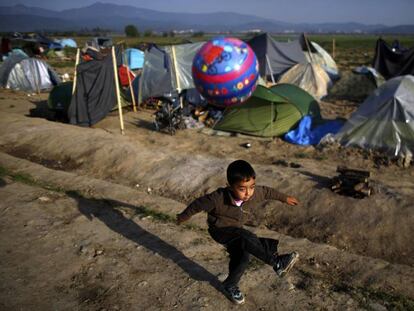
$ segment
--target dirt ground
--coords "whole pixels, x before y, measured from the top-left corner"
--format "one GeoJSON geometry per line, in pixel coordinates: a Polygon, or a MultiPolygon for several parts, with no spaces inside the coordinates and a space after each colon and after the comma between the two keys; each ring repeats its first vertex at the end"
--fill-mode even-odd
{"type": "MultiPolygon", "coordinates": [[[[117,113],[112,113],[92,128],[82,128],[47,120],[51,116],[46,107],[47,94],[32,95],[2,90],[0,94],[0,231],[0,277],[0,310],[229,310],[238,308],[250,310],[414,310],[414,246],[412,242],[414,187],[414,169],[401,167],[377,154],[333,146],[321,148],[295,146],[278,139],[257,139],[246,136],[216,136],[206,130],[183,130],[172,136],[154,131],[152,111],[125,111],[126,136],[120,134],[117,113]],[[253,260],[241,283],[241,288],[246,295],[246,305],[236,307],[223,296],[219,281],[225,278],[228,260],[223,248],[212,241],[207,234],[204,215],[196,216],[188,226],[177,227],[173,216],[194,198],[225,184],[224,170],[232,160],[240,158],[250,161],[258,173],[257,183],[271,186],[300,199],[300,205],[291,207],[278,202],[264,202],[254,230],[263,235],[280,239],[281,251],[298,250],[302,259],[286,279],[278,279],[271,268],[253,260]],[[375,194],[368,198],[358,199],[335,194],[328,188],[329,180],[335,175],[338,164],[371,171],[375,194]],[[243,147],[249,141],[251,148],[243,147]]],[[[340,99],[320,103],[324,118],[347,118],[358,107],[358,103],[340,99]]]]}

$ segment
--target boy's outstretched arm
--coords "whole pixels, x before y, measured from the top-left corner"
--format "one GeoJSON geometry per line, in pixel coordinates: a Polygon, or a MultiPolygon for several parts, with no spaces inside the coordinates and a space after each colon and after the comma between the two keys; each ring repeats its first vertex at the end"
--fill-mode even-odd
{"type": "Polygon", "coordinates": [[[189,205],[188,205],[184,211],[176,215],[176,223],[179,225],[184,222],[188,220],[194,215],[202,211],[209,212],[214,206],[211,199],[210,195],[206,195],[195,200],[189,205]]]}
{"type": "Polygon", "coordinates": [[[294,197],[288,196],[286,199],[286,203],[289,205],[298,205],[299,203],[299,201],[294,197]]]}
{"type": "Polygon", "coordinates": [[[282,202],[286,203],[289,205],[298,205],[299,203],[298,199],[294,198],[296,197],[289,196],[276,190],[276,189],[265,186],[260,186],[260,187],[265,199],[278,200],[282,202]]]}
{"type": "Polygon", "coordinates": [[[184,214],[181,213],[176,215],[176,224],[179,225],[188,220],[192,217],[190,215],[190,217],[184,214]]]}

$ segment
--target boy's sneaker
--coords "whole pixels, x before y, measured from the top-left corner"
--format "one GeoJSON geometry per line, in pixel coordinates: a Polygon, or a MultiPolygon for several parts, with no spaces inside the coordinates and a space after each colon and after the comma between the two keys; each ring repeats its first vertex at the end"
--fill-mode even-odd
{"type": "Polygon", "coordinates": [[[280,277],[282,277],[287,274],[294,265],[298,260],[299,259],[299,255],[296,251],[291,253],[278,256],[276,261],[277,261],[276,265],[274,265],[273,269],[275,270],[276,274],[280,277]]]}
{"type": "Polygon", "coordinates": [[[237,286],[226,286],[225,285],[224,290],[229,299],[233,302],[237,304],[243,304],[245,300],[244,301],[244,296],[241,292],[237,286]]]}

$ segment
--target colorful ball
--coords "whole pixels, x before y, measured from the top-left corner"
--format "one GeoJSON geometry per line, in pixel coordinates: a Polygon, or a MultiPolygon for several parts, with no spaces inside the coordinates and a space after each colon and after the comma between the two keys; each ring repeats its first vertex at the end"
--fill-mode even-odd
{"type": "Polygon", "coordinates": [[[241,103],[248,99],[256,87],[259,70],[258,62],[254,51],[244,42],[235,38],[219,37],[211,40],[204,44],[194,57],[192,67],[192,74],[195,86],[198,90],[210,103],[228,106],[241,103]]]}

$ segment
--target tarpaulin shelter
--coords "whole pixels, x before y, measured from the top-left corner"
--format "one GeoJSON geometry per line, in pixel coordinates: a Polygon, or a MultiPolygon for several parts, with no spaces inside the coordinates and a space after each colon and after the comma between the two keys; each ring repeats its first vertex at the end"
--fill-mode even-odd
{"type": "Polygon", "coordinates": [[[142,68],[144,63],[144,52],[138,49],[130,48],[129,48],[124,51],[124,59],[126,60],[123,62],[128,64],[129,69],[134,70],[142,68]]]}
{"type": "Polygon", "coordinates": [[[151,46],[145,53],[143,70],[140,78],[139,91],[139,104],[151,97],[161,97],[168,93],[180,92],[184,90],[195,88],[192,76],[192,62],[195,55],[205,42],[199,42],[193,43],[169,46],[159,47],[155,45],[151,46]]]}
{"type": "Polygon", "coordinates": [[[305,63],[303,64],[297,64],[283,74],[278,82],[281,83],[286,83],[293,84],[301,88],[306,91],[313,96],[318,99],[322,98],[328,94],[328,89],[332,84],[331,80],[326,72],[320,65],[312,63],[305,63]]]}
{"type": "Polygon", "coordinates": [[[247,41],[249,45],[255,53],[259,63],[259,75],[265,78],[269,77],[270,79],[279,77],[283,73],[298,63],[305,63],[306,59],[299,40],[287,42],[281,42],[274,40],[267,32],[262,34],[258,35],[247,41]]]}
{"type": "Polygon", "coordinates": [[[404,157],[413,155],[414,149],[414,76],[409,75],[394,78],[381,85],[354,113],[336,136],[340,143],[346,146],[358,146],[365,149],[376,149],[391,155],[404,157]]]}
{"type": "MultiPolygon", "coordinates": [[[[113,54],[110,53],[102,59],[95,59],[85,62],[80,63],[76,68],[76,80],[75,88],[68,111],[68,118],[70,123],[82,126],[89,126],[93,125],[105,117],[118,102],[120,108],[119,83],[118,79],[117,60],[120,56],[120,49],[116,49],[118,56],[115,56],[115,52],[113,47],[113,54]]],[[[121,120],[121,131],[123,131],[123,123],[121,120]]]]}
{"type": "Polygon", "coordinates": [[[375,55],[373,61],[373,67],[386,79],[390,79],[397,76],[408,75],[414,75],[414,47],[410,49],[394,48],[390,46],[382,39],[378,39],[376,44],[376,48],[375,55]]]}
{"type": "Polygon", "coordinates": [[[295,85],[287,84],[279,84],[269,88],[259,85],[251,97],[244,103],[227,108],[224,113],[222,120],[215,125],[214,129],[218,130],[241,133],[250,135],[266,137],[279,136],[284,134],[296,126],[303,116],[308,115],[318,121],[321,119],[319,106],[316,100],[306,92],[295,85]]]}
{"type": "Polygon", "coordinates": [[[297,64],[304,64],[309,62],[320,65],[327,72],[331,79],[339,78],[338,69],[335,62],[326,50],[314,42],[309,41],[303,34],[296,39],[288,42],[283,42],[277,41],[267,33],[263,33],[254,37],[247,42],[255,53],[259,63],[259,72],[261,77],[270,80],[276,80],[285,72],[297,64]]]}
{"type": "MultiPolygon", "coordinates": [[[[307,40],[310,47],[311,53],[305,52],[305,56],[308,61],[309,62],[320,65],[323,68],[330,78],[330,79],[334,81],[340,79],[339,71],[335,61],[328,52],[315,42],[307,40]]],[[[307,39],[303,36],[305,41],[307,39]]],[[[306,47],[306,52],[308,49],[306,47]]]]}

